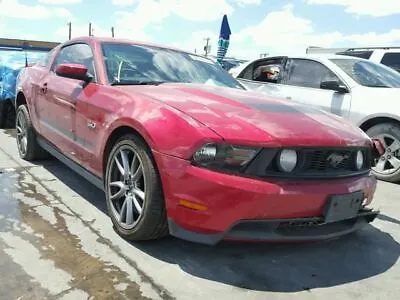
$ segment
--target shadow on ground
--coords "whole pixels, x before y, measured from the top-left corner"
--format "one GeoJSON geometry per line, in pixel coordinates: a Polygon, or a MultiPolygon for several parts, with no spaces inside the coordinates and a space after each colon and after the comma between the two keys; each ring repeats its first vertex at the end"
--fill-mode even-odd
{"type": "MultiPolygon", "coordinates": [[[[282,292],[294,292],[318,288],[330,287],[358,281],[378,275],[390,269],[398,260],[400,253],[400,246],[389,234],[370,225],[355,234],[335,240],[315,243],[301,244],[246,244],[222,243],[214,247],[210,247],[187,242],[170,237],[158,241],[142,243],[132,243],[132,245],[152,256],[167,263],[178,265],[183,271],[193,276],[246,289],[261,291],[282,292]]],[[[106,214],[106,206],[102,192],[65,167],[51,165],[46,167],[49,171],[88,201],[94,205],[106,214]]],[[[382,214],[381,219],[399,224],[398,220],[382,214]]]]}

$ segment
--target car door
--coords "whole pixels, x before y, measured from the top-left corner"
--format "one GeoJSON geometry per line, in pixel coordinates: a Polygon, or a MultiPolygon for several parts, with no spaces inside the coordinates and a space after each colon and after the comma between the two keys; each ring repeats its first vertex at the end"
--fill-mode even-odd
{"type": "Polygon", "coordinates": [[[247,66],[237,77],[238,81],[240,81],[244,86],[250,90],[255,91],[261,92],[268,95],[276,97],[284,97],[285,95],[282,90],[282,86],[280,83],[281,79],[281,75],[280,70],[282,70],[287,58],[288,57],[272,57],[264,59],[257,60],[247,66]],[[279,70],[279,74],[275,80],[271,80],[264,76],[263,67],[275,67],[279,70]]]}
{"type": "MultiPolygon", "coordinates": [[[[87,86],[80,80],[72,79],[59,76],[54,72],[59,64],[86,64],[93,56],[91,48],[88,44],[82,43],[75,43],[64,46],[57,55],[48,74],[42,78],[40,83],[42,96],[38,104],[40,111],[42,111],[41,124],[42,135],[65,155],[70,158],[76,161],[76,143],[80,142],[76,134],[76,104],[82,98],[86,97],[84,91],[90,88],[91,82],[87,86]]],[[[93,68],[90,68],[88,73],[93,76],[93,68]]]]}
{"type": "Polygon", "coordinates": [[[321,82],[333,81],[338,82],[339,85],[346,86],[344,82],[331,70],[320,62],[310,59],[302,59],[292,58],[287,61],[282,80],[283,87],[282,90],[284,93],[285,98],[336,114],[348,119],[351,101],[351,96],[350,92],[338,92],[334,90],[330,90],[321,88],[321,82]]]}

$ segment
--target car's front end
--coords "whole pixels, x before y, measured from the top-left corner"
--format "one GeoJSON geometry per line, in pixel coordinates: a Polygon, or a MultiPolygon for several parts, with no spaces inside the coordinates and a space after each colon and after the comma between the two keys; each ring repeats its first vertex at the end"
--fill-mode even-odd
{"type": "Polygon", "coordinates": [[[160,154],[156,158],[161,165],[169,222],[170,234],[191,241],[213,244],[223,240],[282,241],[299,241],[332,238],[354,231],[374,220],[378,213],[369,207],[376,188],[376,179],[369,171],[372,161],[371,147],[345,147],[259,148],[248,148],[209,144],[198,150],[190,161],[160,154]]]}

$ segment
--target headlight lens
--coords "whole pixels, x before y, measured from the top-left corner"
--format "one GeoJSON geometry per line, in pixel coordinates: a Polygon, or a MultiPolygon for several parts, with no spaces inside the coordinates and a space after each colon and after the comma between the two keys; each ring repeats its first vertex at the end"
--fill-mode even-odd
{"type": "Polygon", "coordinates": [[[205,167],[215,168],[229,170],[238,170],[247,164],[253,159],[260,149],[248,147],[233,145],[207,144],[198,149],[193,156],[193,160],[195,163],[205,167]]]}
{"type": "Polygon", "coordinates": [[[297,151],[289,149],[283,149],[279,155],[278,160],[278,165],[280,170],[284,172],[289,173],[293,171],[296,167],[298,159],[297,151]]]}
{"type": "Polygon", "coordinates": [[[364,155],[362,151],[360,149],[357,153],[356,160],[356,168],[357,170],[361,170],[363,168],[364,164],[364,155]]]}

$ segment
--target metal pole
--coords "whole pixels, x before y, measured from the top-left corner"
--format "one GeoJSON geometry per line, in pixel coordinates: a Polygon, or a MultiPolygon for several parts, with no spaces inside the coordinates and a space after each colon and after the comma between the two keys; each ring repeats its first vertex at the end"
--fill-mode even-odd
{"type": "Polygon", "coordinates": [[[113,37],[114,39],[114,27],[111,27],[112,38],[113,37]]]}
{"type": "Polygon", "coordinates": [[[89,36],[92,36],[92,25],[93,24],[89,23],[89,36]]]}
{"type": "Polygon", "coordinates": [[[206,39],[206,45],[204,51],[205,49],[205,55],[207,58],[209,49],[209,44],[210,38],[206,38],[205,41],[206,39]]]}
{"type": "Polygon", "coordinates": [[[68,23],[69,29],[69,40],[71,40],[72,34],[72,23],[70,22],[68,23]]]}

